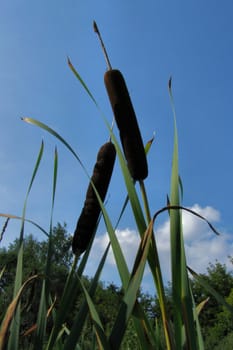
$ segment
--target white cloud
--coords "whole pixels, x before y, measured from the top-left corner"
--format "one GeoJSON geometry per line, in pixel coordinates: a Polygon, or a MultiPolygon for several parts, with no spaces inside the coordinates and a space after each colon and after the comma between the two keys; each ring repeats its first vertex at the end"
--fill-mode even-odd
{"type": "MultiPolygon", "coordinates": [[[[132,267],[133,262],[135,258],[136,253],[139,243],[139,236],[137,232],[128,228],[127,228],[123,230],[116,230],[116,232],[115,232],[127,262],[128,268],[132,267]]],[[[94,242],[92,250],[93,252],[93,256],[94,260],[99,258],[106,248],[109,241],[108,233],[107,232],[102,235],[98,236],[97,236],[94,242]]],[[[114,256],[111,247],[109,252],[107,260],[107,264],[112,265],[116,265],[114,256]]]]}
{"type": "MultiPolygon", "coordinates": [[[[208,228],[207,224],[202,220],[194,215],[186,211],[183,211],[182,215],[183,229],[185,241],[187,242],[203,238],[203,234],[207,234],[207,233],[212,235],[212,232],[209,231],[208,228]]],[[[220,213],[215,209],[209,206],[202,208],[197,204],[194,204],[190,209],[197,213],[201,215],[212,223],[217,222],[220,220],[220,213]]]]}
{"type": "MultiPolygon", "coordinates": [[[[217,236],[210,228],[206,222],[186,211],[182,211],[183,230],[187,263],[191,267],[196,271],[200,273],[205,273],[209,263],[217,260],[224,263],[230,267],[228,257],[232,252],[233,243],[230,239],[229,234],[223,232],[220,236],[217,236]]],[[[170,248],[169,225],[169,221],[167,221],[156,230],[156,240],[163,270],[165,276],[165,280],[170,280],[170,248]]],[[[196,204],[189,208],[190,209],[201,215],[208,220],[212,224],[217,224],[220,220],[220,213],[212,207],[208,206],[203,208],[197,204],[196,204]]]]}
{"type": "MultiPolygon", "coordinates": [[[[200,273],[204,273],[210,262],[218,261],[227,265],[231,268],[231,264],[229,263],[228,256],[232,254],[233,242],[230,238],[229,234],[223,232],[220,236],[217,236],[210,228],[206,222],[184,210],[182,213],[183,223],[183,230],[186,252],[187,263],[191,268],[200,273]]],[[[165,284],[170,280],[170,234],[169,219],[162,224],[154,227],[155,235],[165,284]]],[[[127,228],[123,230],[116,230],[116,234],[118,238],[128,265],[131,270],[139,243],[139,234],[135,231],[127,228]]],[[[94,274],[92,268],[96,269],[98,262],[108,243],[108,234],[106,233],[96,237],[93,247],[92,252],[91,266],[88,267],[88,273],[94,274]]],[[[220,222],[220,213],[214,208],[209,206],[203,207],[195,203],[190,209],[198,213],[215,225],[220,222]]],[[[115,276],[117,276],[115,260],[111,250],[107,259],[104,273],[101,279],[114,281],[115,276]]],[[[146,279],[150,275],[150,271],[146,268],[145,275],[146,279]]]]}
{"type": "MultiPolygon", "coordinates": [[[[116,230],[116,234],[118,239],[127,263],[130,272],[132,267],[136,254],[139,244],[139,236],[137,232],[128,228],[122,230],[116,230]]],[[[94,241],[92,249],[90,258],[88,259],[88,263],[85,272],[85,274],[89,276],[93,276],[96,271],[101,258],[109,242],[108,232],[101,235],[97,235],[94,241]]],[[[104,266],[103,271],[101,276],[101,280],[107,282],[112,282],[116,284],[121,285],[120,278],[118,274],[114,256],[111,248],[110,248],[106,262],[104,266]]]]}

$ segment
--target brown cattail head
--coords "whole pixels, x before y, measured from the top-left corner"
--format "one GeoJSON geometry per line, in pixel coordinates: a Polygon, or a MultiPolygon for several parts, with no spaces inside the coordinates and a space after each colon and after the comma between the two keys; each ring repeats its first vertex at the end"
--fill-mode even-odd
{"type": "MultiPolygon", "coordinates": [[[[72,247],[73,253],[79,255],[84,252],[87,248],[90,241],[95,231],[97,223],[101,210],[97,197],[91,182],[90,182],[87,190],[86,197],[82,211],[77,223],[72,242],[72,247]]],[[[110,142],[106,142],[100,149],[97,155],[97,160],[94,167],[92,176],[91,180],[95,187],[102,201],[104,201],[110,181],[115,161],[116,155],[115,146],[110,142]]]]}
{"type": "Polygon", "coordinates": [[[136,116],[134,110],[129,94],[124,78],[120,71],[115,69],[111,69],[106,72],[104,76],[104,80],[117,125],[119,129],[122,146],[130,173],[134,180],[144,180],[148,175],[148,168],[146,156],[142,139],[136,116]]]}

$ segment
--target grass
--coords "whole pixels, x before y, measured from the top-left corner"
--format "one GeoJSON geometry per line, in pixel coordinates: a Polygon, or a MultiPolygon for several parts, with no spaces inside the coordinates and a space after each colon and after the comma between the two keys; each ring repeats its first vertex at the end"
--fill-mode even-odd
{"type": "MultiPolygon", "coordinates": [[[[52,256],[52,240],[53,212],[56,190],[56,183],[58,168],[58,154],[55,148],[54,157],[53,187],[51,205],[50,233],[48,233],[36,223],[29,221],[41,229],[49,239],[48,249],[43,276],[32,276],[27,281],[22,280],[23,270],[24,242],[24,223],[26,219],[27,200],[43,156],[43,142],[40,148],[26,195],[21,218],[7,214],[0,214],[5,218],[21,219],[21,225],[15,281],[14,295],[11,303],[2,322],[0,332],[0,349],[15,350],[19,348],[21,312],[20,305],[21,296],[33,279],[42,278],[43,282],[35,330],[31,334],[30,349],[59,349],[72,350],[79,349],[86,318],[90,315],[93,324],[94,334],[92,349],[120,349],[130,319],[132,319],[138,342],[141,349],[162,349],[162,339],[165,339],[165,349],[204,349],[198,315],[205,303],[195,305],[190,283],[190,275],[199,280],[203,287],[207,289],[222,303],[232,310],[225,300],[201,280],[200,276],[191,269],[187,267],[184,240],[182,228],[182,210],[188,210],[201,219],[205,219],[198,214],[182,206],[182,195],[183,189],[179,174],[178,136],[174,103],[172,92],[171,79],[168,85],[174,122],[174,140],[170,194],[167,206],[160,209],[152,215],[150,209],[144,182],[140,180],[141,197],[131,177],[121,148],[113,131],[92,94],[69,59],[68,65],[98,109],[102,118],[108,129],[111,139],[115,146],[127,192],[123,207],[119,209],[119,223],[126,206],[130,205],[140,237],[137,253],[131,273],[128,269],[124,255],[106,207],[95,189],[110,241],[97,267],[89,289],[87,290],[82,280],[83,271],[90,256],[91,247],[94,239],[90,242],[89,247],[79,260],[76,256],[66,281],[61,299],[58,305],[53,302],[54,298],[50,290],[50,264],[52,256]],[[110,246],[112,247],[117,269],[120,277],[124,293],[115,322],[109,334],[106,333],[93,300],[101,273],[106,261],[110,246]],[[170,227],[172,286],[172,296],[174,304],[174,318],[170,315],[165,294],[165,288],[154,231],[154,226],[159,215],[165,211],[169,212],[170,222],[170,227]],[[137,297],[143,276],[146,262],[148,263],[156,290],[161,311],[162,323],[153,328],[141,304],[137,297]],[[67,316],[74,307],[76,302],[77,292],[81,287],[84,297],[84,301],[74,316],[73,323],[69,330],[65,324],[67,316]],[[47,332],[47,321],[48,313],[52,315],[52,323],[51,332],[47,332]]],[[[89,175],[76,152],[62,136],[45,124],[32,118],[23,118],[23,121],[43,129],[52,135],[68,149],[90,179],[89,175]]],[[[152,140],[145,146],[146,154],[150,151],[152,140]]],[[[212,230],[217,234],[211,223],[207,221],[212,230]]],[[[4,269],[0,272],[0,277],[4,276],[4,269]]]]}

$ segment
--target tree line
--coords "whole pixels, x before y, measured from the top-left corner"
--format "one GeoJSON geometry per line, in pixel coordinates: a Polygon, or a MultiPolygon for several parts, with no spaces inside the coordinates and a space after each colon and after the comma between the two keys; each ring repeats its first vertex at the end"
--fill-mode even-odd
{"type": "MultiPolygon", "coordinates": [[[[21,345],[24,349],[30,341],[30,335],[36,323],[36,319],[39,305],[40,293],[48,245],[48,241],[39,241],[31,234],[25,237],[24,248],[24,261],[23,280],[35,274],[41,275],[41,279],[36,279],[30,286],[23,295],[21,305],[22,313],[21,336],[21,345]]],[[[203,300],[208,300],[199,315],[200,322],[205,345],[205,349],[218,350],[223,349],[227,350],[232,349],[233,341],[233,316],[229,311],[217,302],[213,296],[200,286],[196,280],[192,280],[192,288],[196,305],[200,304],[203,300]]],[[[71,237],[67,231],[66,224],[61,225],[59,222],[53,229],[53,245],[54,249],[51,269],[52,273],[50,283],[51,294],[54,298],[56,307],[59,303],[67,277],[73,261],[73,254],[71,250],[71,237]]],[[[15,271],[17,256],[18,240],[17,239],[7,247],[0,248],[0,272],[4,267],[4,272],[1,276],[0,281],[0,323],[3,319],[7,308],[12,300],[15,271]]],[[[105,283],[100,281],[96,291],[94,301],[106,331],[110,331],[116,317],[123,295],[123,290],[118,286],[113,283],[105,283]]],[[[213,264],[209,264],[205,274],[202,274],[202,278],[213,288],[224,297],[229,304],[233,306],[233,272],[227,270],[226,266],[217,261],[213,264]]],[[[141,289],[138,296],[149,319],[153,326],[160,324],[161,317],[159,305],[156,296],[145,293],[141,289]]],[[[137,349],[137,339],[133,327],[133,323],[129,322],[122,346],[122,349],[137,349]]],[[[86,349],[92,342],[93,331],[91,321],[89,317],[83,330],[82,341],[86,349]]],[[[75,307],[66,322],[67,329],[71,325],[74,316],[82,302],[83,298],[81,290],[77,295],[75,307]]],[[[169,284],[166,291],[167,302],[172,315],[173,309],[171,291],[169,284]]],[[[91,282],[91,278],[87,276],[83,276],[83,281],[88,289],[91,282]]],[[[48,321],[48,328],[52,325],[48,321]]],[[[232,264],[233,258],[229,257],[232,264]]],[[[163,345],[163,338],[161,342],[163,345]]]]}

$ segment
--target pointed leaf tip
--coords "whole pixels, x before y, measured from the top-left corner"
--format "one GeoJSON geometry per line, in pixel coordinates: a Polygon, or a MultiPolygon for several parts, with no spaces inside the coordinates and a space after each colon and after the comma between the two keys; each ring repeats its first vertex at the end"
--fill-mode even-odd
{"type": "Polygon", "coordinates": [[[71,66],[72,65],[70,59],[68,55],[67,57],[67,61],[69,66],[71,66]]]}
{"type": "Polygon", "coordinates": [[[94,32],[99,33],[98,27],[96,21],[95,23],[95,19],[93,22],[93,26],[94,32]]]}
{"type": "Polygon", "coordinates": [[[155,132],[153,132],[153,136],[152,137],[148,142],[148,143],[152,144],[155,138],[155,132]]]}
{"type": "Polygon", "coordinates": [[[171,90],[172,79],[171,75],[169,79],[168,86],[169,90],[171,90]]]}

